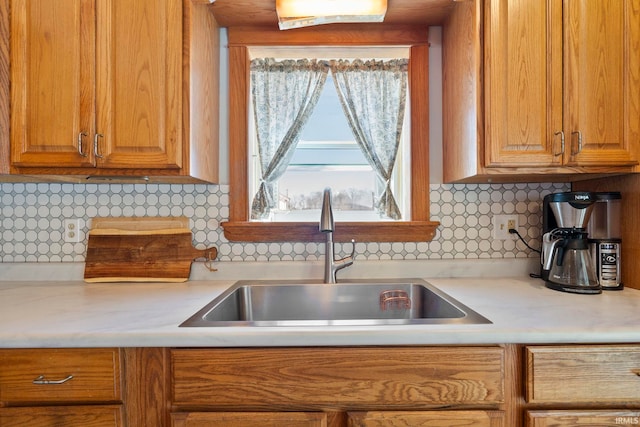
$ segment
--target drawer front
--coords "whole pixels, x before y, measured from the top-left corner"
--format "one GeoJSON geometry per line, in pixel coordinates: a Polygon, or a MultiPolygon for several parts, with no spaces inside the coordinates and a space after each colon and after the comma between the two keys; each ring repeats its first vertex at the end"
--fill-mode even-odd
{"type": "Polygon", "coordinates": [[[26,402],[61,402],[117,402],[121,400],[120,359],[119,349],[19,349],[14,350],[0,350],[0,402],[7,404],[26,402]]]}
{"type": "Polygon", "coordinates": [[[336,408],[345,409],[374,409],[383,405],[387,408],[410,409],[458,404],[501,404],[504,400],[503,372],[504,368],[504,353],[501,347],[413,347],[391,349],[380,347],[331,348],[202,349],[181,349],[171,350],[173,402],[179,405],[195,405],[213,408],[265,409],[278,408],[293,410],[336,408]]]}
{"type": "Polygon", "coordinates": [[[221,412],[217,413],[196,412],[192,413],[177,413],[171,414],[171,427],[218,427],[222,426],[247,427],[327,427],[327,415],[322,413],[302,412],[291,412],[287,413],[269,412],[254,413],[250,412],[221,412]]]}
{"type": "Polygon", "coordinates": [[[0,426],[5,427],[117,427],[123,426],[122,415],[122,407],[115,405],[113,406],[80,406],[66,407],[62,406],[56,407],[32,407],[4,408],[0,409],[0,426]]]}
{"type": "Polygon", "coordinates": [[[640,346],[634,345],[624,346],[595,345],[593,346],[532,346],[526,348],[527,368],[527,401],[533,403],[549,403],[558,402],[562,403],[613,402],[636,404],[640,393],[640,346]]]}
{"type": "Polygon", "coordinates": [[[562,411],[558,410],[556,411],[528,411],[526,414],[526,427],[577,427],[581,426],[590,427],[596,426],[600,427],[628,425],[640,425],[640,411],[618,410],[568,410],[562,411]]]}
{"type": "Polygon", "coordinates": [[[348,412],[348,427],[388,427],[399,426],[444,427],[458,426],[473,427],[504,427],[504,413],[500,411],[417,411],[410,412],[393,411],[374,411],[370,412],[348,412]]]}

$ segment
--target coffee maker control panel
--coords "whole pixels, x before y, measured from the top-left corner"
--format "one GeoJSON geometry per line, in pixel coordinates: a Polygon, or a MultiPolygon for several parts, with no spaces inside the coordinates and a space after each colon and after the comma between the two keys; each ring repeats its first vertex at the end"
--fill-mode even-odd
{"type": "Polygon", "coordinates": [[[594,260],[598,270],[597,273],[600,284],[603,288],[615,289],[622,287],[620,276],[620,243],[616,242],[597,242],[592,250],[595,259],[594,260]]]}

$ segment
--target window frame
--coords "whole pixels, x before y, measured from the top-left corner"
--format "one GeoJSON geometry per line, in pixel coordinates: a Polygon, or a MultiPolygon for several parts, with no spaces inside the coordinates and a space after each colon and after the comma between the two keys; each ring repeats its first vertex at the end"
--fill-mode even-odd
{"type": "Polygon", "coordinates": [[[432,240],[439,222],[430,221],[429,186],[429,138],[428,55],[427,26],[395,26],[362,24],[357,26],[328,25],[285,31],[270,28],[232,27],[228,28],[229,64],[229,175],[230,179],[229,198],[229,220],[221,224],[227,240],[237,242],[323,242],[327,236],[319,231],[318,222],[253,222],[249,220],[248,170],[249,106],[250,99],[249,46],[361,46],[406,45],[410,47],[409,77],[411,112],[411,221],[351,222],[336,222],[333,241],[346,242],[352,239],[362,242],[416,242],[432,240]]]}

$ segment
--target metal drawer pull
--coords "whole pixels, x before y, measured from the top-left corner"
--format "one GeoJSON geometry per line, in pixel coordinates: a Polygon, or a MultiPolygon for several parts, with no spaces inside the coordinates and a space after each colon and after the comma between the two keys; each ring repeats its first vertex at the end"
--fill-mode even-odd
{"type": "Polygon", "coordinates": [[[564,154],[565,150],[565,136],[564,131],[559,131],[554,133],[554,136],[560,135],[561,137],[561,151],[553,154],[555,155],[553,156],[559,156],[564,154]]]}
{"type": "Polygon", "coordinates": [[[46,380],[43,374],[34,379],[32,384],[42,385],[53,384],[53,385],[65,383],[73,378],[73,375],[70,375],[63,379],[59,380],[46,380]]]}
{"type": "Polygon", "coordinates": [[[578,148],[574,153],[572,149],[572,155],[576,155],[580,153],[582,151],[583,143],[582,132],[580,131],[576,131],[572,132],[572,135],[578,135],[578,148]]]}
{"type": "Polygon", "coordinates": [[[78,150],[79,154],[83,157],[87,157],[87,153],[84,152],[83,147],[83,137],[87,136],[87,134],[83,132],[80,132],[78,136],[78,142],[77,140],[78,146],[78,150]]]}
{"type": "Polygon", "coordinates": [[[94,154],[96,158],[100,158],[101,159],[105,157],[99,153],[99,138],[103,138],[105,136],[102,134],[97,133],[94,137],[94,145],[93,150],[94,148],[94,154]]]}

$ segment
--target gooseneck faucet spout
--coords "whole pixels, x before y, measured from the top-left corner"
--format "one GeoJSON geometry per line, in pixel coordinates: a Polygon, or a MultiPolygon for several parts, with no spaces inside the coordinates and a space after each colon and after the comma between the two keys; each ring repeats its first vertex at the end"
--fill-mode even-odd
{"type": "Polygon", "coordinates": [[[319,231],[326,234],[325,260],[324,271],[324,283],[331,284],[337,283],[336,276],[336,272],[341,269],[349,266],[353,264],[355,253],[355,241],[352,239],[352,252],[350,256],[337,260],[335,258],[333,235],[334,227],[335,227],[332,210],[331,201],[331,190],[327,187],[324,191],[319,228],[319,231]]]}
{"type": "Polygon", "coordinates": [[[323,197],[319,229],[321,232],[330,233],[334,232],[334,222],[332,210],[331,199],[331,191],[329,187],[324,190],[323,197]]]}

